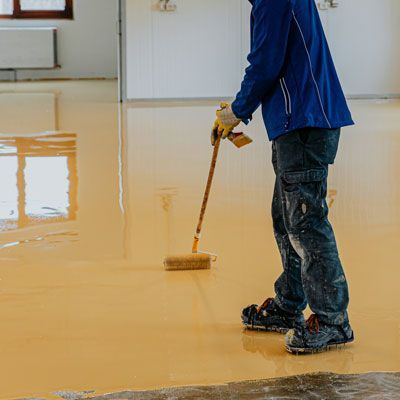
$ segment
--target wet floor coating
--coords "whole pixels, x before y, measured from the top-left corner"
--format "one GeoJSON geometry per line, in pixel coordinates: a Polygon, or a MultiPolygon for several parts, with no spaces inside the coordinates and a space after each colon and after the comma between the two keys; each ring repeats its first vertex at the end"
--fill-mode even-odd
{"type": "Polygon", "coordinates": [[[273,294],[273,284],[280,271],[280,262],[273,236],[269,210],[274,178],[270,160],[271,152],[259,114],[250,126],[243,128],[255,141],[239,151],[230,142],[223,143],[200,247],[219,255],[211,271],[185,272],[165,272],[161,263],[165,254],[189,252],[210,160],[209,128],[216,104],[209,102],[185,103],[139,103],[118,107],[115,82],[5,84],[0,84],[0,301],[0,358],[0,399],[31,397],[57,398],[55,392],[95,390],[97,394],[111,392],[271,378],[321,371],[345,374],[400,370],[400,307],[398,299],[399,262],[395,252],[400,243],[400,101],[351,101],[351,107],[358,126],[344,129],[337,163],[331,170],[329,200],[331,215],[351,290],[350,315],[357,341],[344,350],[303,358],[285,354],[282,335],[244,332],[239,324],[241,307],[261,301],[273,294]]]}

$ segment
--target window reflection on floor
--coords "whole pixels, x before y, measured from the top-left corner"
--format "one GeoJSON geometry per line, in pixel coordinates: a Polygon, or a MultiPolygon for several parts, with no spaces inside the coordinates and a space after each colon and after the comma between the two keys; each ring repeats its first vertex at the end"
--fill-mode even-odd
{"type": "Polygon", "coordinates": [[[76,134],[47,134],[37,136],[0,138],[0,182],[2,189],[2,193],[0,197],[0,230],[3,231],[35,225],[47,223],[67,221],[76,219],[77,205],[77,187],[78,183],[76,163],[76,134]]]}
{"type": "MultiPolygon", "coordinates": [[[[17,178],[17,172],[18,166],[17,157],[0,157],[0,179],[2,190],[0,201],[0,230],[8,230],[17,227],[18,219],[18,201],[17,178]]],[[[0,146],[0,156],[1,154],[2,149],[0,146]]]]}
{"type": "Polygon", "coordinates": [[[39,158],[27,157],[26,162],[25,174],[26,186],[25,212],[29,219],[37,218],[41,219],[59,217],[66,218],[68,215],[68,207],[69,203],[68,194],[68,189],[69,185],[68,178],[68,168],[67,157],[43,157],[39,158]]]}

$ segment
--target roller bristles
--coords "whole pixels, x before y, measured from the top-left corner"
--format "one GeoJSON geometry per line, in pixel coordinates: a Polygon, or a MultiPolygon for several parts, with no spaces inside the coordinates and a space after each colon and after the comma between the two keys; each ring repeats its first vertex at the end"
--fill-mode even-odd
{"type": "Polygon", "coordinates": [[[167,271],[192,270],[199,270],[210,269],[212,260],[210,255],[203,254],[187,254],[189,255],[173,256],[169,256],[164,259],[164,266],[167,271]]]}

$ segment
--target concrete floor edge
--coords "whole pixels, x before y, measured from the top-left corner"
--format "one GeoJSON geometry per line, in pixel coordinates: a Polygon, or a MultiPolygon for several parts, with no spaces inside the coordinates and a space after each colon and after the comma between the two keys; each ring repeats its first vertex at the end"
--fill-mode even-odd
{"type": "MultiPolygon", "coordinates": [[[[126,391],[94,396],[95,391],[78,392],[60,391],[53,394],[64,400],[179,400],[186,400],[215,399],[219,400],[296,399],[383,399],[391,400],[400,399],[400,373],[394,372],[372,372],[364,374],[336,374],[328,372],[306,374],[261,380],[249,380],[216,385],[172,387],[154,390],[136,391],[126,391]]],[[[17,400],[46,400],[35,398],[25,398],[17,400]]]]}

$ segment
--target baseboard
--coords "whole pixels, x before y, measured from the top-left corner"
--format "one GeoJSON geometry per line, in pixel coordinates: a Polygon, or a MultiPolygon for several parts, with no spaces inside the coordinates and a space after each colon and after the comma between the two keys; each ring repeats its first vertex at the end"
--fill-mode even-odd
{"type": "Polygon", "coordinates": [[[197,105],[218,105],[222,101],[232,101],[232,98],[222,97],[206,97],[208,98],[201,97],[197,98],[193,97],[194,98],[168,98],[156,99],[158,98],[150,99],[127,99],[123,101],[131,106],[138,107],[147,107],[151,106],[158,107],[156,106],[163,107],[167,106],[172,107],[186,106],[197,105]]]}
{"type": "Polygon", "coordinates": [[[398,94],[361,94],[351,95],[347,95],[346,98],[350,100],[367,100],[386,99],[396,99],[400,98],[400,93],[398,94]]]}
{"type": "Polygon", "coordinates": [[[9,83],[30,82],[43,82],[64,81],[114,81],[118,79],[117,77],[63,77],[51,77],[47,78],[29,78],[19,79],[16,82],[8,80],[1,80],[0,78],[0,83],[9,83]]]}
{"type": "MultiPolygon", "coordinates": [[[[232,101],[232,98],[228,97],[208,97],[206,98],[202,97],[198,98],[192,97],[194,98],[164,98],[160,99],[156,98],[151,99],[131,98],[126,99],[125,102],[132,104],[138,105],[143,104],[143,105],[154,104],[158,104],[162,105],[168,103],[186,104],[192,102],[207,102],[232,101]]],[[[348,95],[345,97],[349,100],[363,100],[386,99],[400,99],[400,93],[398,94],[354,94],[348,95]]]]}

